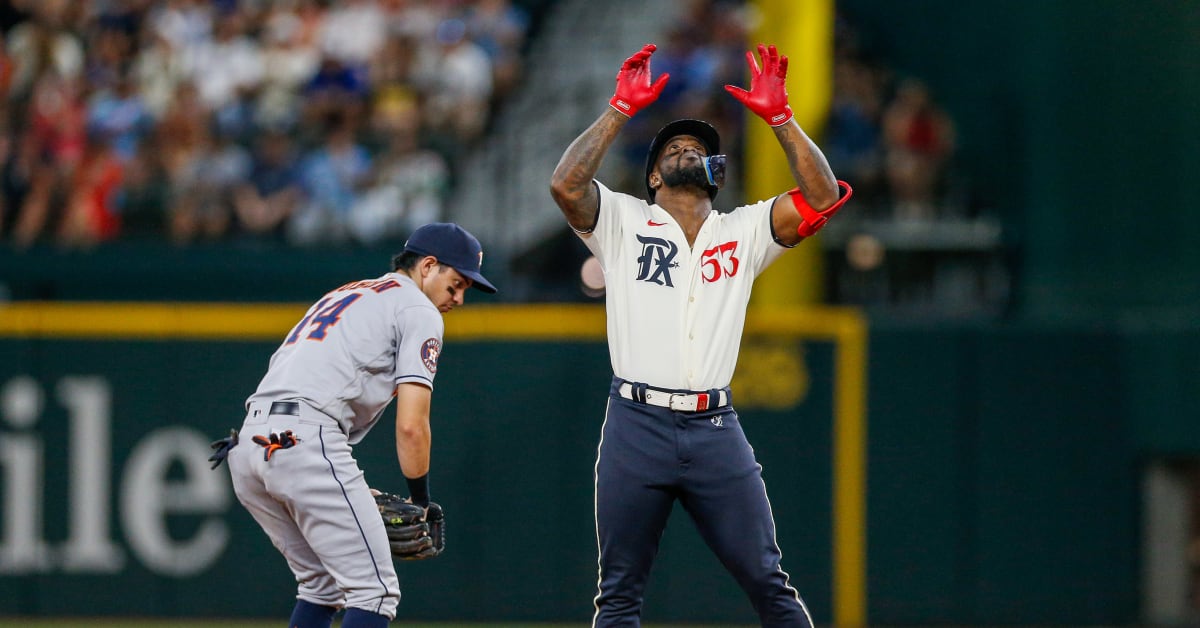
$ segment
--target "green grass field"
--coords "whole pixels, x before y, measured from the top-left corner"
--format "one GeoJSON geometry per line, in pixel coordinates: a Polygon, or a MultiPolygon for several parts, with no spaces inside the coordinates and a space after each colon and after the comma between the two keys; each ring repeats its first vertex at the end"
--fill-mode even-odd
{"type": "MultiPolygon", "coordinates": [[[[80,618],[58,619],[18,618],[0,618],[0,628],[204,628],[277,628],[282,622],[278,620],[248,620],[226,619],[196,620],[170,619],[146,619],[80,618]]],[[[545,623],[536,624],[492,623],[483,624],[475,623],[414,623],[398,620],[392,623],[410,628],[587,628],[587,624],[567,624],[545,623]]],[[[650,624],[645,624],[645,628],[739,628],[732,626],[721,626],[650,624]]],[[[335,628],[340,623],[334,622],[335,628]]]]}
{"type": "MultiPolygon", "coordinates": [[[[209,620],[143,620],[85,619],[10,619],[0,620],[0,628],[116,628],[120,627],[141,628],[278,628],[283,621],[209,620]]],[[[397,621],[393,625],[400,625],[412,628],[499,628],[585,628],[585,624],[536,624],[532,626],[516,624],[473,624],[451,623],[426,624],[397,621]]],[[[339,626],[339,622],[334,622],[333,627],[339,626]]],[[[658,628],[668,628],[662,625],[658,628]]]]}
{"type": "MultiPolygon", "coordinates": [[[[0,619],[0,628],[146,628],[277,628],[283,622],[279,620],[179,620],[163,619],[155,620],[139,619],[121,620],[108,618],[100,619],[75,618],[69,619],[25,619],[0,619]]],[[[394,625],[401,625],[413,628],[479,628],[483,626],[490,628],[518,628],[518,624],[463,624],[459,623],[431,624],[424,624],[395,621],[394,625]]],[[[583,624],[537,624],[535,628],[582,628],[583,624]]],[[[335,622],[334,627],[338,626],[340,622],[335,622]]]]}

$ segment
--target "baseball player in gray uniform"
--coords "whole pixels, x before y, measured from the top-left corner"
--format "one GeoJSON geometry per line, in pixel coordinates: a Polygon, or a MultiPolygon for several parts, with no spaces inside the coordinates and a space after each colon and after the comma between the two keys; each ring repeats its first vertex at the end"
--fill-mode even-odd
{"type": "Polygon", "coordinates": [[[285,558],[298,584],[297,600],[289,625],[302,628],[329,627],[335,613],[344,607],[343,628],[382,627],[395,617],[400,591],[383,521],[364,475],[351,450],[379,420],[392,398],[396,399],[396,443],[398,459],[413,502],[428,508],[431,429],[429,420],[432,388],[442,347],[443,314],[462,304],[470,286],[492,294],[497,290],[481,273],[482,249],[477,239],[456,224],[434,223],[416,229],[392,263],[392,271],[376,278],[352,282],[333,290],[312,305],[271,357],[267,372],[246,403],[247,413],[234,447],[225,451],[237,496],[285,558]]]}
{"type": "Polygon", "coordinates": [[[763,625],[812,628],[811,617],[782,567],[773,517],[759,466],[732,407],[730,386],[754,277],[787,250],[814,233],[850,198],[851,187],[835,178],[822,154],[793,118],[784,85],[788,60],[771,47],[758,45],[761,69],[752,52],[746,54],[751,73],[750,90],[727,85],[725,90],[772,126],[798,186],[792,191],[720,214],[711,207],[725,172],[716,129],[700,120],[672,121],[657,134],[648,150],[645,183],[649,202],[611,190],[594,179],[604,155],[630,117],[656,100],[669,78],[666,74],[651,82],[650,58],[656,48],[649,44],[622,64],[609,108],[567,148],[552,176],[551,193],[571,226],[600,263],[605,276],[608,341],[614,375],[595,465],[595,509],[599,573],[593,626],[639,626],[644,589],[668,516],[678,499],[709,546],[747,594],[763,625]]]}

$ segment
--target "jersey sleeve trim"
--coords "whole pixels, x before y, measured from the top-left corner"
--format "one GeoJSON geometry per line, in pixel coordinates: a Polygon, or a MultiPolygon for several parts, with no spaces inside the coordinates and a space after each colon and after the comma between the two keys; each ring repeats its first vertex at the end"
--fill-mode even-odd
{"type": "Polygon", "coordinates": [[[424,375],[416,374],[406,374],[404,375],[398,375],[394,381],[395,385],[406,383],[413,383],[420,384],[432,389],[432,380],[424,375]]]}
{"type": "Polygon", "coordinates": [[[782,242],[774,230],[773,219],[773,211],[774,203],[777,202],[782,195],[778,195],[772,202],[770,208],[766,213],[768,224],[768,228],[773,241],[778,245],[788,249],[793,248],[799,244],[799,242],[790,245],[782,242]]]}

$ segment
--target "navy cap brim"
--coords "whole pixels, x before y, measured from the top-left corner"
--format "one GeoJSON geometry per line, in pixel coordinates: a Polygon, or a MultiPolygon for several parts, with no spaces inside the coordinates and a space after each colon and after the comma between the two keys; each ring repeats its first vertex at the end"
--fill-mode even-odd
{"type": "Polygon", "coordinates": [[[462,275],[469,278],[473,281],[472,287],[476,288],[488,294],[496,294],[498,289],[492,284],[477,271],[467,270],[459,268],[454,268],[462,275]]]}

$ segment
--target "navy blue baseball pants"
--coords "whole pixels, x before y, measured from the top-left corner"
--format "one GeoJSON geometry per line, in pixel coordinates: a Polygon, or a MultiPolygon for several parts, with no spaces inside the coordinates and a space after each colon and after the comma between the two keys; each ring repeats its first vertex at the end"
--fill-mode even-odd
{"type": "Polygon", "coordinates": [[[617,393],[621,380],[614,377],[595,468],[597,533],[600,571],[594,627],[638,626],[647,579],[674,502],[678,500],[697,526],[700,535],[746,593],[764,626],[813,628],[807,609],[781,568],[773,518],[760,469],[732,406],[697,412],[678,412],[625,399],[617,393]]]}

